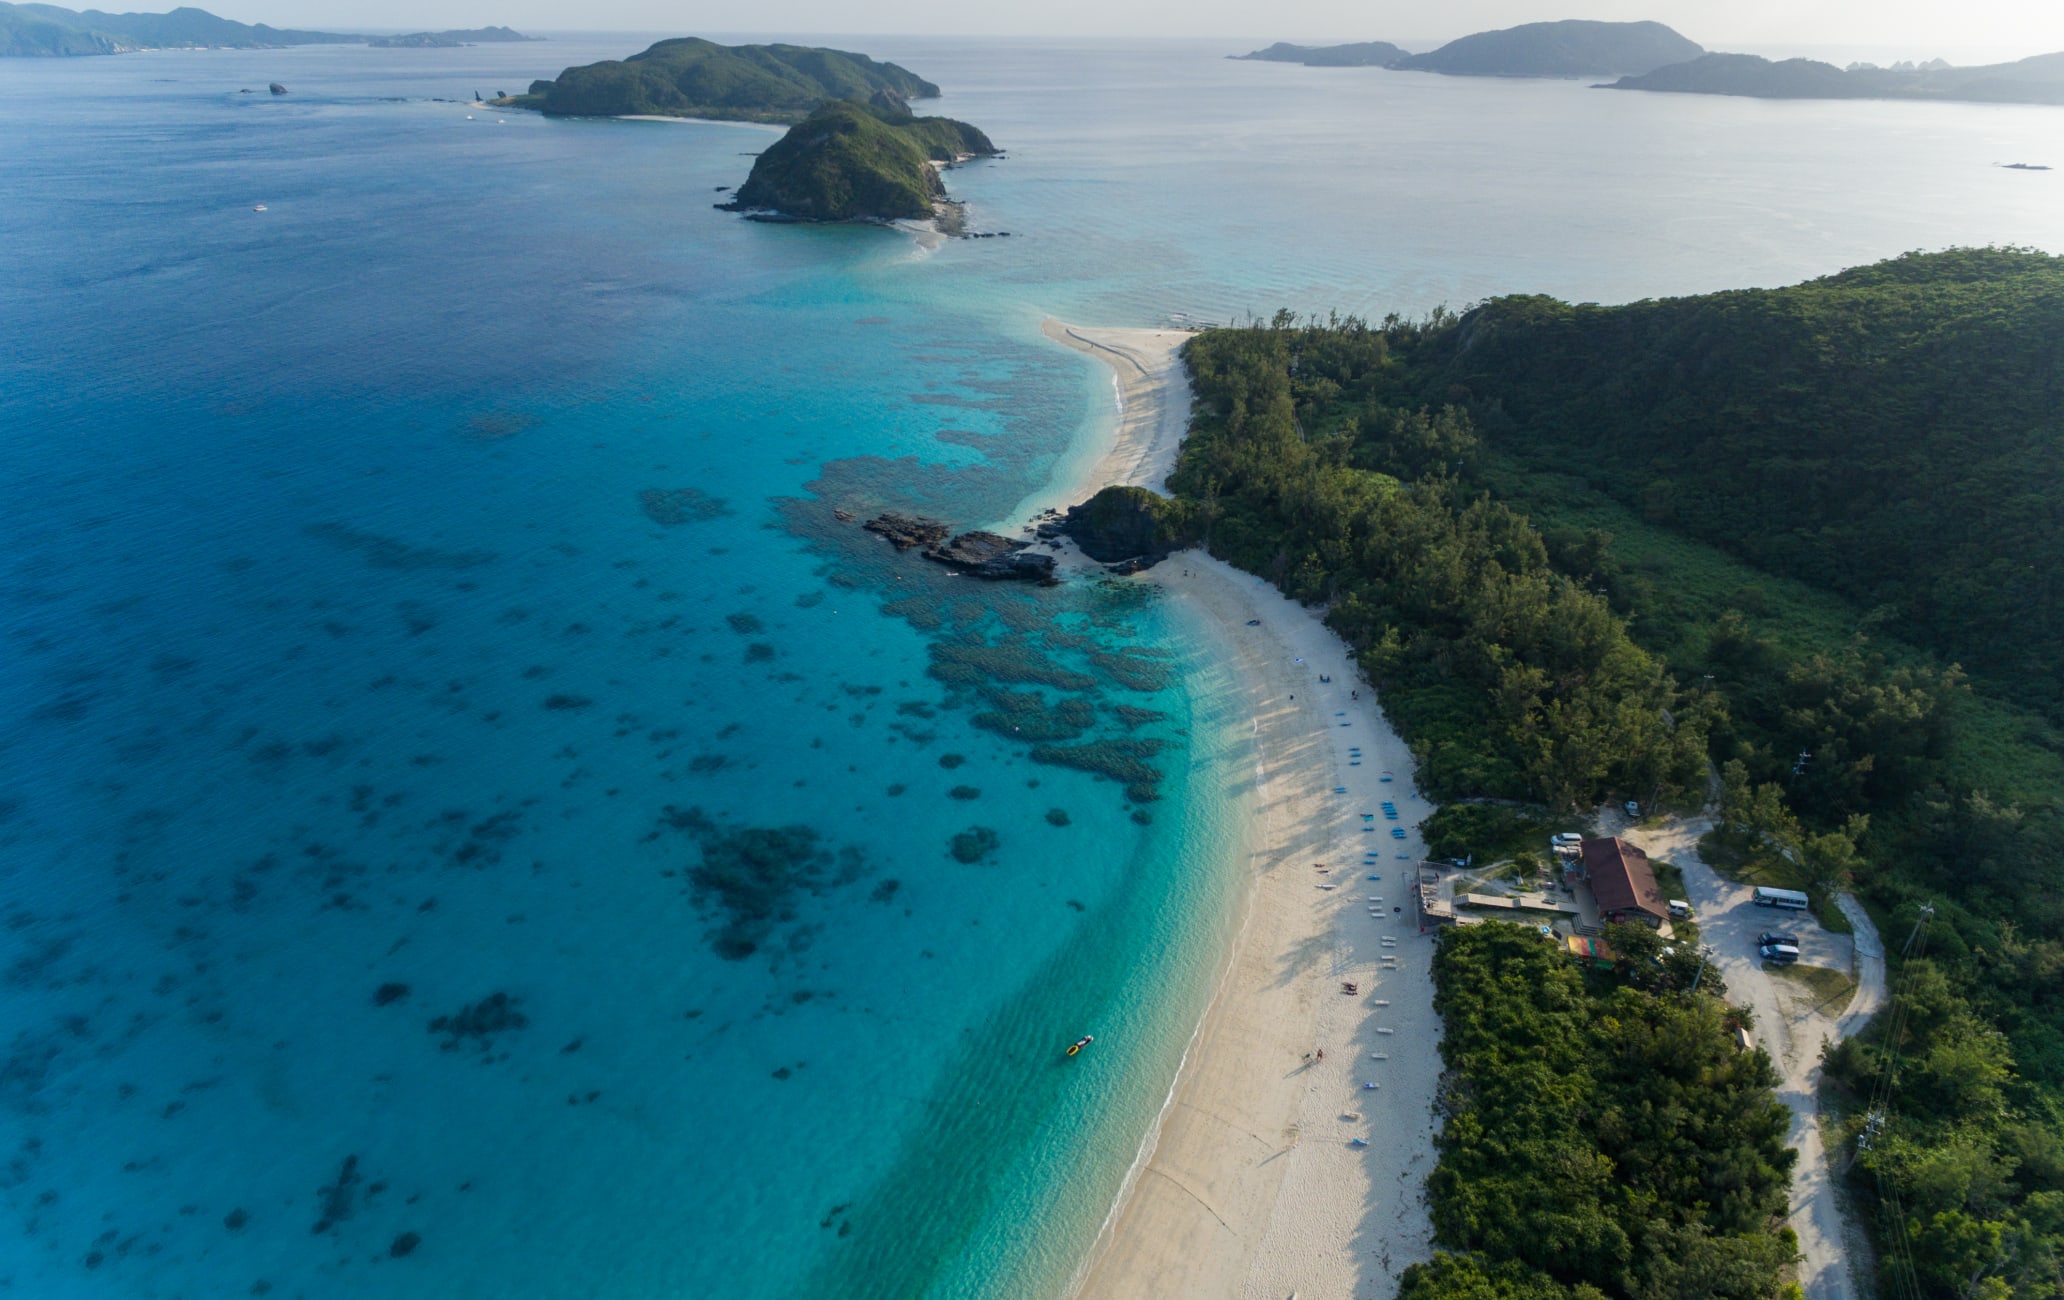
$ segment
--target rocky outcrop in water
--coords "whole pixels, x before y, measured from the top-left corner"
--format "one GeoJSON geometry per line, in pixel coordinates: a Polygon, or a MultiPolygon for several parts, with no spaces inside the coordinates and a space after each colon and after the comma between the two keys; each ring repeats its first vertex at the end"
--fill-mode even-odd
{"type": "Polygon", "coordinates": [[[889,512],[868,521],[863,527],[886,538],[900,551],[915,547],[930,548],[944,541],[950,533],[950,527],[939,521],[889,512]]]}
{"type": "Polygon", "coordinates": [[[1056,558],[1048,552],[1031,550],[1028,544],[978,529],[949,538],[950,526],[940,521],[890,512],[868,521],[863,527],[888,539],[899,550],[920,548],[924,557],[974,577],[995,580],[1048,580],[1052,577],[1056,558]]]}
{"type": "Polygon", "coordinates": [[[958,535],[942,545],[932,546],[923,552],[926,558],[980,578],[995,580],[1040,580],[1052,577],[1056,558],[1051,553],[1031,550],[1028,544],[985,531],[976,530],[958,535]]]}

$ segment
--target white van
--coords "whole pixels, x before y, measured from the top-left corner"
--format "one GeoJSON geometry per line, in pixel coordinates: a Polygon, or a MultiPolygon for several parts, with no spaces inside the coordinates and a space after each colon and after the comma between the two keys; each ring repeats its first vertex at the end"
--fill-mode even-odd
{"type": "Polygon", "coordinates": [[[1803,910],[1810,906],[1810,901],[1807,895],[1800,891],[1762,887],[1757,887],[1754,892],[1753,903],[1758,906],[1803,910]]]}

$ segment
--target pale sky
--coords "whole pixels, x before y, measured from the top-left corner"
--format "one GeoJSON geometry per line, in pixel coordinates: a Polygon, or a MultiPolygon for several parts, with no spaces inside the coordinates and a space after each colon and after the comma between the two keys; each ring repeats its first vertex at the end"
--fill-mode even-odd
{"type": "Polygon", "coordinates": [[[1110,0],[758,0],[747,6],[732,0],[199,0],[202,6],[229,17],[284,26],[361,30],[447,28],[502,24],[538,30],[649,31],[689,34],[759,31],[798,35],[875,33],[1082,36],[1174,35],[1242,39],[1394,40],[1420,49],[1469,32],[1551,18],[1658,19],[1711,49],[1820,54],[1839,49],[1907,50],[1924,57],[1938,51],[1959,62],[2064,50],[2064,3],[2059,0],[1567,0],[1110,0]]]}

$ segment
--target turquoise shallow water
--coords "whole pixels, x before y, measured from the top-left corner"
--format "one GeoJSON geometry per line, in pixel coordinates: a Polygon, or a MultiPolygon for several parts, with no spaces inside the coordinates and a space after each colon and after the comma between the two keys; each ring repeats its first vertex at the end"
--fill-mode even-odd
{"type": "Polygon", "coordinates": [[[1085,1249],[1165,1093],[1233,919],[1241,752],[1232,693],[1201,639],[1135,586],[969,590],[835,517],[903,504],[969,523],[999,520],[1107,417],[1108,376],[1038,337],[1041,316],[1131,325],[1276,308],[1416,311],[1515,288],[1605,299],[1791,279],[1911,247],[1995,240],[2064,246],[2049,179],[1988,164],[2041,155],[2048,110],[1635,100],[1556,83],[1488,83],[1226,63],[1209,47],[874,40],[852,43],[921,70],[1012,153],[954,174],[978,224],[1014,236],[922,251],[896,233],[754,227],[707,207],[771,136],[743,126],[549,122],[431,102],[641,46],[639,39],[577,38],[521,49],[170,54],[4,67],[0,143],[0,550],[0,1050],[0,1284],[39,1295],[758,1296],[1052,1296],[1085,1249]],[[1110,779],[1034,756],[1041,727],[1062,747],[1099,740],[1110,779]],[[1089,1030],[1098,1049],[1063,1066],[1058,1047],[1089,1030]],[[236,96],[277,78],[294,96],[236,96]]]}

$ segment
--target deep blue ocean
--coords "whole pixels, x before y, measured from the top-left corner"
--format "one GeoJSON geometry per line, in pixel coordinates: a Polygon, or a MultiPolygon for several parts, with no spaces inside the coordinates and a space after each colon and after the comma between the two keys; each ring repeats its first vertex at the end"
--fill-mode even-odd
{"type": "Polygon", "coordinates": [[[0,62],[0,1115],[0,1292],[39,1297],[1052,1297],[1064,1291],[1155,1117],[1237,918],[1244,773],[1238,706],[1209,637],[1139,583],[979,588],[892,550],[848,521],[892,506],[995,525],[1091,454],[1113,419],[1107,373],[1040,338],[1041,319],[1142,326],[1293,310],[1413,314],[1511,291],[1602,301],[1789,281],[1915,248],[2002,241],[2064,251],[2064,181],[1995,164],[2054,161],[2058,109],[1908,104],[1777,104],[1224,61],[1242,45],[847,39],[947,87],[935,109],[982,125],[1010,154],[951,174],[975,227],[1013,236],[925,248],[900,231],[756,226],[711,208],[774,134],[752,126],[552,121],[452,102],[644,47],[650,37],[570,36],[544,44],[429,52],[342,47],[0,62]],[[1087,1031],[1099,1048],[1063,1066],[1057,1049],[1087,1031]]]}

